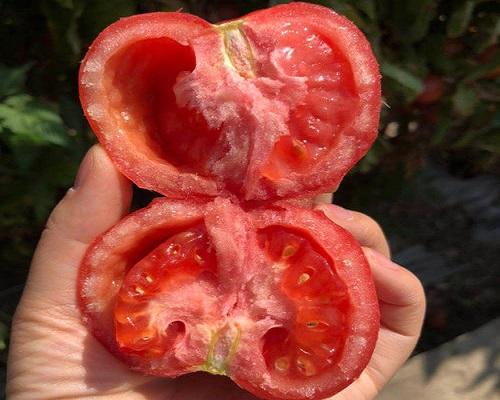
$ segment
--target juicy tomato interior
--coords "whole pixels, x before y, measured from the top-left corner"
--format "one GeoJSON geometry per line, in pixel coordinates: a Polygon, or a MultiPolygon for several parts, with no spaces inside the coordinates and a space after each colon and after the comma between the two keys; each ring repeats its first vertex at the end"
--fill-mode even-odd
{"type": "Polygon", "coordinates": [[[338,140],[342,132],[356,114],[358,101],[355,84],[350,64],[344,55],[326,38],[312,31],[308,27],[295,25],[281,28],[276,34],[277,39],[275,47],[269,56],[270,61],[279,72],[288,76],[305,79],[308,93],[302,101],[292,106],[289,117],[289,135],[283,136],[276,144],[272,155],[264,173],[269,178],[278,178],[286,175],[293,171],[304,172],[321,158],[338,140]]]}
{"type": "Polygon", "coordinates": [[[209,130],[203,117],[197,112],[177,106],[173,87],[179,74],[191,72],[196,66],[195,54],[190,46],[184,46],[169,38],[159,38],[139,41],[124,49],[110,60],[107,65],[107,81],[109,97],[115,118],[123,132],[135,139],[136,144],[143,151],[154,151],[158,157],[165,159],[172,164],[203,173],[204,161],[207,155],[206,149],[213,145],[218,133],[209,130]]]}
{"type": "MultiPolygon", "coordinates": [[[[251,86],[272,102],[288,102],[288,115],[283,123],[289,131],[274,133],[278,138],[262,173],[269,179],[274,180],[287,175],[292,171],[305,173],[332,148],[344,129],[356,113],[358,100],[351,68],[347,60],[329,40],[305,27],[295,24],[293,28],[279,25],[276,32],[267,32],[266,41],[272,41],[270,46],[264,46],[245,33],[244,24],[235,36],[230,29],[220,29],[220,48],[213,48],[214,52],[230,52],[223,44],[229,34],[236,41],[243,41],[248,51],[239,57],[248,57],[252,60],[239,60],[240,65],[247,63],[255,67],[255,75],[240,74],[227,65],[221,65],[221,74],[233,74],[231,83],[242,98],[251,86]],[[284,100],[285,95],[262,89],[272,81],[271,87],[285,84],[291,79],[305,81],[307,92],[304,98],[284,100]]],[[[187,172],[195,172],[204,176],[217,176],[214,165],[239,145],[226,137],[224,122],[217,128],[210,128],[207,119],[212,117],[192,106],[180,107],[175,92],[175,86],[197,68],[195,49],[192,45],[184,45],[165,37],[140,41],[123,49],[108,62],[106,68],[106,86],[113,115],[121,131],[132,138],[141,151],[154,154],[158,158],[187,172]]],[[[266,115],[255,115],[249,105],[247,111],[226,117],[245,120],[266,118],[266,115]]],[[[207,102],[216,100],[221,109],[235,100],[226,100],[216,92],[207,102]]],[[[201,77],[215,72],[200,70],[201,77]]],[[[245,172],[246,166],[240,164],[241,174],[245,172]]],[[[235,59],[229,53],[225,58],[235,59]]]]}
{"type": "Polygon", "coordinates": [[[177,290],[198,279],[202,274],[204,279],[216,279],[216,258],[204,226],[197,226],[174,235],[162,243],[129,270],[123,282],[117,297],[114,310],[116,340],[122,352],[139,355],[145,358],[155,358],[160,357],[179,341],[187,330],[184,321],[170,321],[162,318],[162,308],[161,301],[157,300],[159,295],[163,292],[177,290]]]}
{"type": "Polygon", "coordinates": [[[259,232],[259,244],[276,267],[274,272],[280,274],[280,289],[292,304],[295,312],[295,319],[282,326],[273,328],[267,332],[263,339],[262,352],[269,370],[293,378],[300,379],[318,374],[335,365],[341,356],[347,333],[346,328],[346,318],[349,312],[349,302],[347,288],[336,273],[333,261],[328,257],[307,238],[298,233],[282,227],[269,227],[259,232]]]}

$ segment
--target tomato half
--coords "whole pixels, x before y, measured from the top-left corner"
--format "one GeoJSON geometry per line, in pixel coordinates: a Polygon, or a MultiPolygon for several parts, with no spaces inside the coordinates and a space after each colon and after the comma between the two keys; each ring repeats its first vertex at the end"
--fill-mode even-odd
{"type": "Polygon", "coordinates": [[[179,13],[158,13],[138,15],[118,21],[102,32],[91,46],[80,68],[80,93],[83,109],[95,133],[122,172],[138,185],[171,197],[235,195],[247,201],[309,196],[334,189],[346,173],[366,152],[376,136],[380,105],[380,78],[376,61],[364,36],[350,21],[324,7],[301,3],[292,3],[253,13],[234,21],[213,25],[191,15],[179,13]]]}
{"type": "Polygon", "coordinates": [[[93,243],[85,256],[79,276],[80,304],[88,324],[102,343],[134,369],[148,374],[171,377],[197,371],[227,375],[243,388],[263,398],[274,399],[318,399],[334,394],[352,382],[363,370],[371,357],[379,327],[378,303],[367,263],[359,246],[351,236],[320,213],[284,204],[247,212],[228,199],[217,198],[211,202],[158,199],[148,207],[127,217],[93,243]]]}

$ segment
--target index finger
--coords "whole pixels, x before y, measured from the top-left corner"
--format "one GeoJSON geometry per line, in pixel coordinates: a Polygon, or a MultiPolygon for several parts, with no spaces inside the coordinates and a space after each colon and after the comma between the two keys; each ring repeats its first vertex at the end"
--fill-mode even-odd
{"type": "Polygon", "coordinates": [[[332,204],[317,204],[315,209],[324,213],[328,218],[348,231],[354,236],[361,246],[367,247],[377,251],[390,259],[390,250],[389,245],[381,227],[374,219],[362,213],[345,209],[339,206],[332,204]]]}

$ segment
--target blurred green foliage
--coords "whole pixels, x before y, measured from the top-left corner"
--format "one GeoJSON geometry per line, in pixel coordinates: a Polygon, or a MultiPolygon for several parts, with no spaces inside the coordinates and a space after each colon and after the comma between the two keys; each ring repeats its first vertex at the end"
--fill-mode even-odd
{"type": "MultiPolygon", "coordinates": [[[[3,0],[0,4],[0,105],[0,242],[0,302],[0,351],[4,349],[9,319],[16,301],[3,301],[20,290],[35,243],[51,208],[72,182],[78,163],[93,139],[79,106],[77,94],[77,69],[83,54],[98,32],[118,18],[140,12],[181,10],[194,13],[213,21],[234,18],[249,11],[288,1],[240,0],[229,1],[133,0],[3,0]]],[[[354,21],[369,38],[379,61],[383,76],[384,104],[382,112],[381,135],[373,148],[354,173],[365,173],[375,168],[389,176],[406,176],[417,171],[429,157],[445,161],[455,173],[472,175],[486,171],[499,172],[500,148],[499,78],[500,70],[500,53],[498,41],[500,30],[500,8],[496,0],[319,0],[314,2],[330,7],[354,21]]]]}

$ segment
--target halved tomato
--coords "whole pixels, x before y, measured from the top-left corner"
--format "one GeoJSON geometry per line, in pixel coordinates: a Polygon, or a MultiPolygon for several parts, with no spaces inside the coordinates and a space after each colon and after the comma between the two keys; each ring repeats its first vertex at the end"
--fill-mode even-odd
{"type": "Polygon", "coordinates": [[[147,374],[171,377],[197,371],[227,375],[243,388],[261,397],[271,399],[318,399],[334,394],[352,382],[363,370],[371,357],[379,327],[378,303],[367,263],[359,246],[351,236],[320,213],[284,204],[244,212],[238,205],[227,199],[217,198],[210,202],[158,199],[146,208],[127,217],[93,243],[83,261],[79,279],[80,304],[87,322],[97,338],[115,354],[133,368],[147,374]]]}
{"type": "Polygon", "coordinates": [[[103,31],[89,49],[80,69],[80,95],[84,111],[96,135],[122,172],[138,185],[173,198],[185,198],[192,195],[212,197],[234,195],[247,201],[309,196],[334,189],[346,173],[366,152],[376,137],[380,105],[380,78],[376,61],[363,34],[347,19],[324,7],[301,3],[292,3],[253,13],[234,21],[212,25],[192,15],[177,13],[144,14],[120,20],[103,31]]]}

